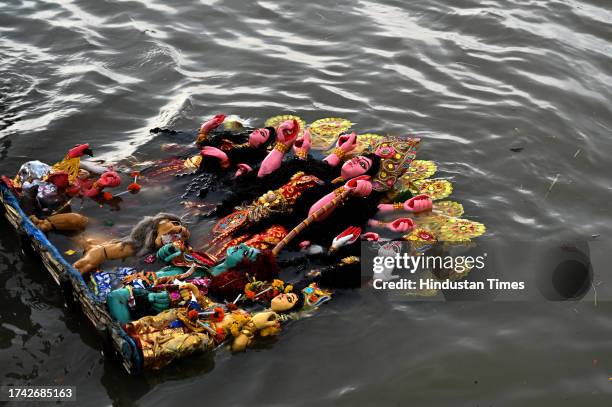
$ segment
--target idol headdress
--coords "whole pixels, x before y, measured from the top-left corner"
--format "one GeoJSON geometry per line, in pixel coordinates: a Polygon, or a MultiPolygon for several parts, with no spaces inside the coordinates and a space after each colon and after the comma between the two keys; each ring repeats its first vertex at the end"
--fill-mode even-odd
{"type": "Polygon", "coordinates": [[[405,139],[397,138],[390,138],[381,142],[374,147],[375,154],[381,157],[381,162],[380,169],[372,181],[373,190],[381,192],[387,191],[393,188],[397,180],[406,172],[407,172],[411,162],[415,159],[420,142],[420,138],[409,138],[405,139]]]}

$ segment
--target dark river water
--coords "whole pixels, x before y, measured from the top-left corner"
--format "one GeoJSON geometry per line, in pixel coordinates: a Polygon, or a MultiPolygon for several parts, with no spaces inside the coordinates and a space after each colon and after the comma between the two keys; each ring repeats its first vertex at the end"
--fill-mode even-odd
{"type": "MultiPolygon", "coordinates": [[[[487,238],[531,241],[569,233],[603,239],[612,236],[611,206],[612,142],[612,4],[606,0],[544,0],[292,1],[64,0],[26,1],[3,0],[0,4],[0,172],[13,175],[22,162],[32,158],[52,163],[76,143],[90,142],[100,158],[124,159],[149,139],[148,128],[160,126],[191,130],[214,113],[233,113],[257,125],[275,114],[296,113],[309,121],[334,115],[350,119],[358,130],[395,134],[415,133],[424,139],[419,157],[437,161],[441,174],[455,182],[454,198],[464,204],[467,217],[487,224],[487,238]]],[[[136,378],[127,376],[117,362],[105,358],[92,329],[78,312],[64,308],[64,299],[35,256],[19,241],[4,219],[0,219],[0,379],[1,383],[77,386],[78,405],[202,405],[297,406],[328,405],[501,406],[610,406],[612,398],[612,301],[569,303],[419,303],[386,301],[383,295],[364,290],[339,296],[314,317],[293,324],[274,343],[233,357],[224,351],[176,365],[159,374],[136,378]]]]}

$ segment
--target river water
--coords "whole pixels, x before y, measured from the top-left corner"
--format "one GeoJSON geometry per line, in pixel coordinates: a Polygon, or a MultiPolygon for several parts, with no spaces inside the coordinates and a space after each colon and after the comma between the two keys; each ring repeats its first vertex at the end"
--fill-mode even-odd
{"type": "MultiPolygon", "coordinates": [[[[465,205],[466,217],[486,223],[489,237],[529,241],[569,233],[592,238],[611,237],[612,109],[612,6],[607,0],[495,1],[458,0],[378,1],[181,1],[3,0],[0,7],[0,173],[14,174],[21,162],[34,158],[51,163],[76,143],[90,142],[100,158],[124,159],[149,139],[148,128],[161,126],[192,130],[213,113],[233,113],[256,125],[275,114],[296,113],[308,120],[337,115],[352,120],[359,131],[419,135],[424,139],[419,157],[437,161],[441,174],[455,184],[454,198],[465,205]]],[[[125,375],[118,363],[105,358],[92,330],[79,313],[64,308],[61,293],[3,218],[0,222],[0,379],[1,383],[77,386],[78,405],[287,405],[544,406],[610,406],[612,387],[612,303],[393,303],[367,291],[339,295],[316,316],[293,324],[274,343],[233,357],[224,351],[176,365],[157,375],[135,378],[125,375]]]]}

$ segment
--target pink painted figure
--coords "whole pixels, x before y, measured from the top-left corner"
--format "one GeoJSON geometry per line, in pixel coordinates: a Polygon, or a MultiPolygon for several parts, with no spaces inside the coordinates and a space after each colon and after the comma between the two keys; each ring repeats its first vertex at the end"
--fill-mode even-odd
{"type": "Polygon", "coordinates": [[[276,144],[274,148],[266,157],[262,162],[258,173],[258,177],[262,177],[271,173],[280,167],[284,155],[292,146],[299,132],[300,128],[299,123],[295,120],[287,120],[279,125],[276,130],[276,144]]]}
{"type": "Polygon", "coordinates": [[[253,168],[247,164],[243,163],[239,163],[241,164],[238,164],[236,174],[235,172],[235,177],[239,177],[242,175],[250,172],[253,171],[253,168]]]}
{"type": "Polygon", "coordinates": [[[389,212],[399,210],[403,210],[408,212],[417,213],[428,211],[432,210],[432,202],[431,198],[427,195],[421,194],[407,200],[402,204],[401,209],[397,206],[393,204],[382,204],[378,205],[379,211],[384,212],[389,212]]]}
{"type": "Polygon", "coordinates": [[[226,169],[230,166],[230,161],[226,153],[216,147],[206,146],[201,149],[200,154],[205,157],[207,156],[217,158],[220,162],[221,168],[226,169]]]}
{"type": "Polygon", "coordinates": [[[353,150],[357,145],[357,135],[354,131],[353,133],[343,135],[339,137],[336,143],[336,147],[333,152],[324,159],[329,165],[333,166],[337,166],[344,156],[347,153],[353,150]]]}
{"type": "MultiPolygon", "coordinates": [[[[367,197],[372,191],[372,184],[369,176],[361,176],[350,180],[342,187],[350,191],[350,195],[356,197],[367,197]]],[[[310,207],[309,216],[333,200],[337,195],[336,190],[326,195],[310,207]]],[[[327,214],[323,215],[318,218],[319,221],[326,219],[331,214],[333,210],[329,210],[327,214]]]]}
{"type": "Polygon", "coordinates": [[[378,233],[372,232],[367,232],[363,234],[362,233],[361,239],[367,241],[378,241],[380,237],[378,233]]]}
{"type": "Polygon", "coordinates": [[[300,242],[298,246],[300,249],[304,249],[308,248],[311,244],[311,242],[307,240],[303,240],[305,241],[300,242]]]}
{"type": "Polygon", "coordinates": [[[267,142],[270,136],[270,130],[266,128],[261,128],[255,130],[249,134],[248,142],[250,146],[255,148],[258,147],[264,143],[267,142]]]}
{"type": "Polygon", "coordinates": [[[218,114],[211,119],[205,122],[201,125],[199,133],[195,141],[196,144],[200,146],[208,140],[208,133],[215,129],[222,124],[226,117],[226,116],[222,114],[218,114]]]}
{"type": "Polygon", "coordinates": [[[357,156],[349,160],[344,163],[341,168],[341,177],[346,180],[362,175],[370,168],[372,164],[372,160],[364,156],[357,156]]]}
{"type": "Polygon", "coordinates": [[[296,139],[293,145],[293,149],[294,153],[298,158],[302,159],[306,159],[311,147],[311,138],[310,129],[306,128],[302,137],[296,139]]]}
{"type": "Polygon", "coordinates": [[[55,185],[58,189],[63,191],[64,190],[69,187],[70,182],[69,181],[69,176],[67,172],[65,171],[57,171],[47,176],[47,182],[49,182],[55,185]]]}
{"type": "Polygon", "coordinates": [[[215,129],[224,122],[226,116],[222,114],[217,114],[219,115],[216,115],[211,119],[202,124],[201,129],[200,127],[200,132],[208,134],[207,133],[215,129]]]}
{"type": "Polygon", "coordinates": [[[382,222],[375,220],[371,220],[368,222],[369,226],[378,227],[385,227],[390,230],[396,232],[403,233],[408,232],[414,229],[416,223],[412,219],[408,218],[399,218],[389,222],[382,222]]]}

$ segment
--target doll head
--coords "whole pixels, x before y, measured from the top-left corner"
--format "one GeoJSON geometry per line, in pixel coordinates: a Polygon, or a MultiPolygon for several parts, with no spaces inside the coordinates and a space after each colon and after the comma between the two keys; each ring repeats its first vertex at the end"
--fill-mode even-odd
{"type": "Polygon", "coordinates": [[[286,313],[300,311],[303,307],[305,302],[305,298],[303,292],[299,292],[295,293],[283,293],[276,296],[271,300],[271,309],[278,313],[286,313]]]}
{"type": "Polygon", "coordinates": [[[162,219],[157,223],[155,245],[159,248],[165,244],[174,242],[179,241],[185,241],[189,238],[190,234],[187,228],[183,225],[181,221],[177,219],[162,219]]]}
{"type": "Polygon", "coordinates": [[[376,174],[380,167],[380,157],[374,154],[369,154],[365,155],[358,155],[346,161],[341,168],[341,177],[346,180],[362,175],[369,175],[376,174]]]}
{"type": "Polygon", "coordinates": [[[256,148],[265,144],[275,137],[275,129],[272,127],[267,127],[265,128],[261,128],[255,130],[249,134],[249,146],[256,148]]]}
{"type": "Polygon", "coordinates": [[[301,290],[289,293],[283,293],[276,296],[271,300],[271,309],[276,312],[281,314],[285,313],[287,314],[302,311],[310,311],[316,309],[321,305],[331,299],[331,291],[320,289],[316,283],[312,283],[301,290]]]}
{"type": "Polygon", "coordinates": [[[183,224],[178,216],[168,213],[158,213],[157,215],[144,217],[132,230],[129,236],[122,241],[133,246],[137,255],[141,256],[155,251],[167,243],[178,241],[186,241],[190,235],[188,230],[183,224]]]}
{"type": "Polygon", "coordinates": [[[255,261],[260,253],[258,249],[253,248],[243,243],[242,244],[228,248],[226,253],[225,264],[226,269],[233,268],[242,263],[251,263],[255,261]]]}

